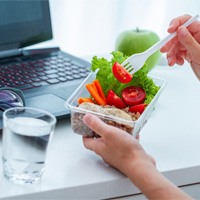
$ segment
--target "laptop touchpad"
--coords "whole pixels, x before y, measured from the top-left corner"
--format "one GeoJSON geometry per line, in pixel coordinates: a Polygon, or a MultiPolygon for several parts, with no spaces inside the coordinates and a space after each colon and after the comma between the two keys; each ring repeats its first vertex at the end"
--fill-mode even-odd
{"type": "Polygon", "coordinates": [[[48,111],[52,113],[58,112],[62,112],[64,110],[62,109],[67,109],[64,105],[65,100],[55,95],[51,94],[46,94],[42,95],[33,97],[30,97],[26,99],[26,106],[29,107],[33,107],[41,109],[48,111]]]}

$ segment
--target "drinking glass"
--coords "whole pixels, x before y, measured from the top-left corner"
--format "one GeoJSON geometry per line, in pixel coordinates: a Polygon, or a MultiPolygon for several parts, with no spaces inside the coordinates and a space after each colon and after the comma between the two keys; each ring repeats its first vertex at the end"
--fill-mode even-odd
{"type": "Polygon", "coordinates": [[[6,178],[14,182],[23,184],[25,183],[29,184],[36,183],[40,180],[45,168],[45,164],[47,151],[53,134],[56,122],[56,118],[51,114],[45,111],[38,109],[27,107],[16,107],[5,110],[3,114],[3,147],[2,151],[3,167],[3,173],[6,178]]]}

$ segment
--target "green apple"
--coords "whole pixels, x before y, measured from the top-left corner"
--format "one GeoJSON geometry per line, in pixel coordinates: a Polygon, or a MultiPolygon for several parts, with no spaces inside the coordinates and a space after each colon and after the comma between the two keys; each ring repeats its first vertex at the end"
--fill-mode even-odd
{"type": "MultiPolygon", "coordinates": [[[[130,56],[136,53],[138,53],[142,52],[146,50],[159,41],[159,37],[158,36],[155,32],[148,30],[141,30],[137,29],[135,30],[129,30],[125,31],[120,34],[119,35],[116,40],[116,44],[115,49],[121,52],[125,55],[130,56]]],[[[161,55],[160,51],[157,51],[146,60],[147,67],[147,71],[150,71],[158,62],[161,56],[161,55]]]]}

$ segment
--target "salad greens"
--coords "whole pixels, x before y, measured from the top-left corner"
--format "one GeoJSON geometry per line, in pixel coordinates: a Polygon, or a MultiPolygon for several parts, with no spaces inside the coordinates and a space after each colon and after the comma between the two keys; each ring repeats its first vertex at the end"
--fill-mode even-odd
{"type": "Polygon", "coordinates": [[[113,90],[117,95],[121,97],[121,93],[123,89],[129,86],[139,86],[143,88],[145,90],[146,94],[146,98],[144,103],[149,104],[158,91],[159,87],[155,85],[155,84],[152,79],[147,76],[148,70],[147,71],[147,66],[146,64],[139,70],[135,73],[134,72],[133,78],[131,82],[127,84],[124,84],[118,81],[115,77],[112,72],[112,67],[115,62],[117,62],[120,64],[127,59],[127,56],[124,56],[122,52],[116,51],[111,52],[112,56],[113,56],[111,60],[108,60],[104,58],[97,58],[97,56],[94,56],[92,60],[91,69],[93,72],[97,70],[96,78],[98,79],[101,84],[103,91],[106,96],[109,90],[113,90]]]}

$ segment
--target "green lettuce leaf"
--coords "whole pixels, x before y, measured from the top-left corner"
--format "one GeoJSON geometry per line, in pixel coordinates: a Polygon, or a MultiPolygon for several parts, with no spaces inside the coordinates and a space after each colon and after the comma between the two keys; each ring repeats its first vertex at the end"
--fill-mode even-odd
{"type": "Polygon", "coordinates": [[[104,58],[97,58],[97,56],[94,56],[92,60],[91,67],[91,71],[94,71],[98,70],[96,76],[96,77],[100,82],[102,86],[105,95],[107,95],[108,91],[112,89],[115,93],[121,97],[121,93],[123,89],[129,86],[138,86],[142,87],[145,91],[146,92],[146,96],[145,103],[149,104],[158,91],[159,87],[155,85],[155,84],[151,78],[147,76],[148,71],[146,70],[147,68],[146,63],[138,72],[134,73],[133,78],[131,82],[127,84],[124,84],[118,81],[114,76],[112,72],[112,67],[114,63],[114,62],[123,63],[123,61],[127,59],[127,56],[124,56],[122,52],[117,51],[113,51],[111,60],[108,60],[104,58]]]}

